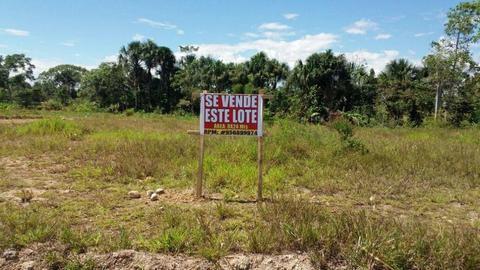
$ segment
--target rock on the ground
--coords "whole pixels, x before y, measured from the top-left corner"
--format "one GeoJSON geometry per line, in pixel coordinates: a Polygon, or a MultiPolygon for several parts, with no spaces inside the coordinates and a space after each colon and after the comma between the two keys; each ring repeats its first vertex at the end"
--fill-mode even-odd
{"type": "Polygon", "coordinates": [[[159,189],[156,189],[155,193],[159,195],[166,193],[164,192],[166,191],[162,188],[157,188],[159,189]]]}
{"type": "Polygon", "coordinates": [[[16,250],[10,249],[8,249],[3,252],[2,257],[7,260],[12,260],[17,259],[18,255],[18,252],[16,250]]]}
{"type": "Polygon", "coordinates": [[[230,261],[230,265],[231,265],[237,270],[249,270],[250,268],[250,260],[245,256],[241,255],[235,258],[234,258],[230,261]]]}
{"type": "Polygon", "coordinates": [[[150,196],[150,200],[153,201],[157,201],[159,198],[158,194],[154,193],[150,196]]]}
{"type": "Polygon", "coordinates": [[[129,198],[133,199],[137,199],[141,197],[140,193],[137,191],[129,191],[128,194],[129,198]]]}
{"type": "Polygon", "coordinates": [[[148,190],[147,192],[147,196],[150,198],[152,195],[152,194],[156,193],[152,190],[148,190]]]}
{"type": "Polygon", "coordinates": [[[265,269],[276,269],[307,270],[311,270],[315,269],[312,264],[308,255],[304,254],[295,254],[273,255],[251,254],[238,254],[234,255],[229,255],[223,258],[219,263],[221,269],[240,269],[244,270],[265,269]]]}
{"type": "Polygon", "coordinates": [[[24,270],[33,270],[35,267],[35,261],[28,261],[23,263],[22,262],[21,269],[24,270]]]}
{"type": "Polygon", "coordinates": [[[204,259],[184,256],[181,255],[177,256],[139,252],[131,250],[124,251],[121,251],[108,254],[97,254],[99,255],[84,254],[89,258],[93,258],[100,269],[147,269],[151,270],[158,269],[170,270],[185,269],[193,269],[200,270],[215,269],[214,265],[204,259]]]}

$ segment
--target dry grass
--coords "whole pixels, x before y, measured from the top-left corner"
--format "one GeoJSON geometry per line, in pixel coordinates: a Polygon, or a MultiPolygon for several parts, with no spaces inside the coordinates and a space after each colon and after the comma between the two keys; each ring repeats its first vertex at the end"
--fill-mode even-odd
{"type": "Polygon", "coordinates": [[[205,166],[207,195],[223,198],[222,202],[208,200],[194,201],[191,193],[196,171],[198,143],[196,137],[186,135],[185,131],[197,127],[196,119],[154,115],[69,114],[63,116],[50,113],[37,122],[18,124],[0,124],[0,153],[2,162],[27,157],[31,162],[23,169],[29,172],[23,175],[49,174],[17,185],[19,171],[0,163],[0,195],[32,187],[46,191],[27,206],[20,206],[6,198],[0,204],[0,231],[9,232],[0,236],[0,248],[27,246],[36,242],[59,242],[73,254],[90,250],[107,251],[131,248],[160,252],[197,254],[214,261],[229,253],[238,251],[272,253],[291,251],[308,251],[319,266],[337,262],[353,268],[400,269],[478,269],[480,265],[480,166],[480,129],[406,129],[360,128],[355,130],[355,138],[364,144],[369,152],[339,151],[343,146],[335,130],[322,126],[304,125],[288,121],[277,121],[266,126],[270,136],[266,138],[265,194],[273,201],[261,205],[238,203],[238,199],[251,200],[255,195],[256,163],[256,146],[254,138],[207,138],[205,166]],[[145,191],[162,186],[168,191],[156,203],[145,199],[145,191]],[[126,195],[129,190],[138,190],[143,194],[140,200],[129,200],[126,195]]]}

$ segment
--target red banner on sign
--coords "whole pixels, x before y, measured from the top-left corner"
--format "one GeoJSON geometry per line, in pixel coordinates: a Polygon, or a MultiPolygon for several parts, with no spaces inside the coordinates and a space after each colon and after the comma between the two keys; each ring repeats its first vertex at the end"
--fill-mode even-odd
{"type": "Polygon", "coordinates": [[[225,135],[235,135],[258,136],[262,136],[263,112],[263,99],[261,95],[229,94],[204,93],[201,96],[200,129],[200,134],[225,135]]]}

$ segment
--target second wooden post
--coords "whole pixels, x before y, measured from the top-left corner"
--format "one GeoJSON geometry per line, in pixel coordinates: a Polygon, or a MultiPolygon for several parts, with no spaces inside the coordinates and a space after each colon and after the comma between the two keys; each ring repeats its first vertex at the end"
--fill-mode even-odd
{"type": "Polygon", "coordinates": [[[197,180],[196,185],[196,197],[198,198],[202,197],[203,177],[204,172],[203,168],[204,152],[204,135],[202,134],[199,135],[200,144],[198,170],[197,180]]]}
{"type": "Polygon", "coordinates": [[[263,200],[263,151],[263,136],[259,136],[257,139],[258,149],[257,157],[258,167],[258,178],[257,197],[257,202],[259,202],[263,200]]]}

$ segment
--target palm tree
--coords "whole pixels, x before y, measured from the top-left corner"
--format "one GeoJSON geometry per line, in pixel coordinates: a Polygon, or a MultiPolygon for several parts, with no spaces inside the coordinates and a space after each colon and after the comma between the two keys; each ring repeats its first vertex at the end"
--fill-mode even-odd
{"type": "Polygon", "coordinates": [[[138,98],[141,88],[141,84],[142,78],[144,71],[142,67],[142,54],[143,52],[142,43],[138,41],[135,41],[128,44],[127,47],[122,47],[120,51],[119,58],[119,63],[123,68],[127,74],[126,74],[134,94],[135,104],[135,109],[138,109],[138,98]]]}
{"type": "Polygon", "coordinates": [[[420,80],[422,76],[421,70],[417,68],[405,59],[401,59],[397,60],[394,60],[387,64],[384,71],[379,76],[379,91],[381,95],[381,102],[384,103],[390,116],[396,121],[400,121],[403,116],[408,115],[410,119],[413,123],[417,124],[421,121],[418,110],[418,93],[420,90],[420,80]]]}

